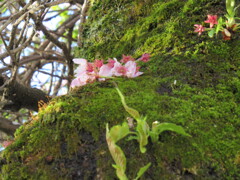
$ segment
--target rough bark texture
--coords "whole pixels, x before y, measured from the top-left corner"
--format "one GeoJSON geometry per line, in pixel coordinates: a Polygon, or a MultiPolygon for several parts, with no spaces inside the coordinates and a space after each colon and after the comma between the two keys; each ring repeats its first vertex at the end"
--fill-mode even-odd
{"type": "Polygon", "coordinates": [[[11,83],[6,83],[6,85],[3,84],[9,79],[1,77],[0,75],[0,86],[3,86],[4,95],[3,99],[6,100],[6,104],[2,104],[2,109],[14,111],[17,111],[22,108],[26,108],[30,110],[37,111],[38,111],[39,105],[41,108],[41,104],[38,103],[41,102],[42,104],[46,103],[50,100],[44,92],[38,89],[34,88],[28,87],[17,82],[18,81],[14,81],[11,83]]]}
{"type": "MultiPolygon", "coordinates": [[[[83,48],[78,50],[79,57],[90,59],[98,58],[103,59],[116,57],[120,59],[122,54],[133,55],[136,59],[146,52],[152,55],[151,62],[143,65],[144,76],[133,79],[119,78],[115,80],[126,99],[128,105],[139,111],[142,115],[147,116],[147,121],[150,126],[155,121],[174,123],[183,127],[193,137],[186,137],[169,132],[165,132],[160,135],[157,143],[149,142],[146,153],[141,153],[137,142],[133,140],[129,141],[122,140],[117,144],[123,149],[127,159],[127,168],[126,173],[129,179],[134,179],[140,167],[142,167],[151,161],[151,166],[144,174],[142,178],[147,180],[186,179],[240,179],[240,145],[239,141],[240,137],[239,127],[240,111],[239,107],[240,97],[240,43],[238,34],[230,41],[225,41],[220,37],[211,39],[205,34],[199,37],[194,31],[193,24],[204,22],[207,14],[214,14],[223,15],[225,11],[225,5],[222,0],[187,0],[183,1],[175,0],[132,0],[120,1],[96,0],[91,2],[88,19],[84,28],[84,39],[83,48]]],[[[1,175],[3,179],[99,179],[108,180],[117,179],[114,168],[112,167],[113,161],[105,141],[106,123],[109,123],[109,127],[124,122],[129,115],[124,110],[119,97],[110,80],[106,82],[98,82],[73,90],[70,94],[53,99],[48,106],[42,108],[29,124],[22,125],[15,135],[15,141],[3,152],[1,164],[1,175]]]]}

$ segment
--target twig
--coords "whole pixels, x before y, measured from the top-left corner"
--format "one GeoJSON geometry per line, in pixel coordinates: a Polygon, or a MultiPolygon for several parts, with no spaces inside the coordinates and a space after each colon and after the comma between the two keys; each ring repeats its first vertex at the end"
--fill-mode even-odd
{"type": "Polygon", "coordinates": [[[55,1],[48,3],[45,4],[45,7],[49,7],[57,5],[64,3],[69,3],[72,1],[70,0],[58,0],[56,1],[55,1]]]}
{"type": "MultiPolygon", "coordinates": [[[[30,44],[33,37],[35,33],[33,30],[30,36],[21,46],[16,48],[12,50],[11,49],[9,53],[11,54],[14,54],[21,51],[21,50],[25,48],[30,44]]],[[[8,56],[8,52],[7,52],[0,54],[0,59],[6,58],[8,56]]]]}
{"type": "Polygon", "coordinates": [[[82,7],[82,11],[81,12],[79,25],[78,30],[78,41],[77,43],[79,47],[82,47],[83,45],[82,39],[84,38],[82,38],[83,34],[83,26],[86,20],[86,14],[88,10],[89,6],[89,2],[88,0],[84,0],[84,3],[82,7]]]}
{"type": "Polygon", "coordinates": [[[54,73],[55,69],[53,61],[51,64],[52,64],[52,69],[50,77],[50,83],[48,91],[47,95],[48,93],[48,97],[50,95],[53,83],[53,81],[54,73]]]}
{"type": "Polygon", "coordinates": [[[18,12],[13,15],[9,18],[7,22],[4,23],[0,29],[0,34],[5,28],[6,30],[6,28],[9,24],[13,22],[20,17],[25,13],[27,12],[30,5],[31,5],[30,1],[26,6],[23,7],[23,9],[20,9],[22,10],[18,12]]]}

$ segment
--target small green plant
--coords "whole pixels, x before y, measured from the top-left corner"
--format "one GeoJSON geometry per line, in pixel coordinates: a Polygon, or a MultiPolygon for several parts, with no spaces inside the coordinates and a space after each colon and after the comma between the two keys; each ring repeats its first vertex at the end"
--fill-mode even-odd
{"type": "Polygon", "coordinates": [[[106,128],[106,138],[108,145],[108,147],[112,157],[114,160],[116,164],[112,166],[116,169],[116,173],[119,179],[123,180],[127,180],[127,177],[125,173],[126,167],[126,158],[121,148],[115,144],[120,140],[129,134],[129,128],[127,123],[126,122],[121,125],[117,125],[111,128],[110,132],[107,123],[106,128]]]}
{"type": "Polygon", "coordinates": [[[211,24],[209,28],[205,28],[203,25],[195,24],[195,32],[198,32],[198,35],[202,35],[200,34],[205,31],[209,31],[208,33],[209,37],[213,37],[215,33],[217,36],[218,32],[222,32],[223,38],[225,40],[230,40],[232,36],[239,28],[240,23],[236,23],[236,20],[240,19],[240,18],[236,17],[235,18],[236,12],[236,11],[239,6],[235,7],[235,0],[226,0],[226,8],[227,12],[225,15],[225,20],[221,17],[217,19],[217,15],[207,15],[208,19],[205,21],[203,22],[211,24]]]}
{"type": "MultiPolygon", "coordinates": [[[[125,155],[122,150],[116,143],[121,139],[122,139],[131,133],[129,129],[128,125],[125,121],[122,125],[118,125],[114,126],[109,130],[108,123],[106,126],[106,138],[109,150],[113,159],[116,164],[113,165],[113,166],[116,170],[117,177],[121,180],[128,180],[128,179],[125,173],[127,164],[125,155]]],[[[137,177],[133,180],[136,180],[140,178],[149,167],[150,167],[151,163],[148,163],[147,165],[141,168],[140,169],[137,174],[137,177]]]]}
{"type": "MultiPolygon", "coordinates": [[[[129,135],[134,135],[128,139],[136,139],[139,143],[140,152],[145,153],[146,151],[146,146],[148,143],[149,136],[153,143],[157,142],[160,134],[165,131],[172,131],[185,136],[190,136],[182,127],[172,123],[160,123],[156,121],[152,123],[152,128],[150,129],[147,121],[147,117],[140,116],[140,113],[136,110],[128,106],[123,95],[115,83],[116,89],[121,99],[121,101],[125,109],[135,120],[137,125],[135,129],[131,131],[127,122],[123,122],[123,124],[114,126],[109,130],[108,123],[106,126],[106,138],[109,150],[113,159],[115,163],[113,166],[116,170],[117,177],[121,180],[128,180],[128,179],[125,173],[127,164],[127,161],[125,155],[120,147],[116,143],[120,140],[129,135]]],[[[138,171],[137,176],[134,180],[139,179],[151,165],[151,163],[149,163],[143,167],[138,171]]]]}

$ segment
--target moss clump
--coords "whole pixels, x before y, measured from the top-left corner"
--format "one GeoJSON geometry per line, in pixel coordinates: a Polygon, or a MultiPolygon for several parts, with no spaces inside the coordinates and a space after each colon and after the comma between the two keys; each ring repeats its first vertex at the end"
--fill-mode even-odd
{"type": "MultiPolygon", "coordinates": [[[[239,129],[240,123],[240,69],[239,40],[224,41],[219,38],[210,39],[205,35],[199,37],[193,31],[193,25],[204,20],[208,13],[222,15],[225,10],[225,5],[219,0],[210,1],[204,0],[188,0],[184,1],[168,0],[159,1],[155,0],[114,1],[104,0],[94,0],[90,9],[88,21],[85,27],[84,35],[85,39],[83,48],[76,51],[76,55],[87,59],[115,57],[120,58],[122,54],[131,54],[136,58],[146,51],[152,55],[152,60],[143,66],[144,75],[134,79],[115,79],[126,98],[127,104],[137,110],[143,115],[147,115],[149,124],[157,120],[161,122],[170,122],[183,126],[192,137],[188,138],[165,131],[159,138],[159,142],[155,144],[149,143],[146,154],[141,154],[137,142],[133,141],[121,141],[119,144],[128,158],[127,173],[130,179],[135,178],[138,169],[151,161],[152,166],[144,175],[143,179],[239,179],[240,169],[239,161],[240,137],[239,129]]],[[[46,108],[41,110],[34,121],[22,127],[16,134],[16,141],[4,152],[1,172],[3,179],[67,179],[81,178],[90,179],[113,179],[117,177],[111,165],[113,161],[108,151],[105,139],[105,126],[108,122],[110,127],[123,122],[129,116],[124,110],[117,93],[110,80],[106,82],[94,83],[74,90],[68,95],[54,99],[46,108]]]]}
{"type": "MultiPolygon", "coordinates": [[[[174,178],[178,176],[184,177],[190,175],[196,178],[213,177],[211,178],[224,177],[238,177],[239,171],[236,164],[240,146],[238,142],[240,135],[238,131],[239,121],[239,110],[236,99],[236,94],[231,88],[227,88],[222,84],[218,84],[214,89],[210,88],[200,89],[181,84],[177,85],[170,85],[167,92],[162,91],[162,85],[170,83],[167,79],[163,84],[159,79],[147,75],[134,79],[121,79],[116,81],[124,94],[125,94],[128,105],[135,108],[144,115],[147,115],[149,124],[156,120],[163,122],[171,122],[183,126],[187,132],[191,134],[193,138],[188,138],[177,135],[173,133],[163,133],[160,137],[160,141],[156,144],[149,144],[147,153],[141,155],[137,142],[120,141],[120,145],[123,149],[128,159],[128,173],[129,177],[134,177],[138,169],[149,162],[153,163],[145,177],[153,176],[154,180],[163,175],[163,178],[174,178]]],[[[91,163],[95,163],[94,167],[104,179],[110,179],[115,175],[111,165],[113,162],[107,149],[104,136],[106,123],[110,123],[110,126],[121,123],[128,115],[124,110],[116,91],[110,82],[92,84],[75,91],[70,95],[58,98],[51,102],[50,106],[53,110],[46,109],[39,112],[38,120],[30,125],[26,125],[16,136],[16,142],[6,150],[5,155],[7,162],[2,169],[3,177],[15,177],[17,172],[22,172],[22,177],[27,174],[29,178],[36,178],[31,172],[35,172],[40,177],[51,177],[56,175],[61,172],[62,178],[70,179],[76,173],[77,169],[72,168],[71,172],[66,173],[67,170],[61,169],[59,164],[69,165],[75,167],[76,161],[80,163],[80,152],[87,151],[85,148],[93,147],[92,154],[85,155],[91,163]],[[21,164],[20,168],[13,172],[13,168],[21,164]],[[32,166],[37,166],[42,168],[33,169],[32,166]],[[53,172],[55,168],[60,168],[58,171],[53,172]],[[48,158],[52,159],[49,164],[48,158]]],[[[239,81],[231,84],[235,89],[239,81]]],[[[90,178],[94,174],[89,173],[90,178]]]]}

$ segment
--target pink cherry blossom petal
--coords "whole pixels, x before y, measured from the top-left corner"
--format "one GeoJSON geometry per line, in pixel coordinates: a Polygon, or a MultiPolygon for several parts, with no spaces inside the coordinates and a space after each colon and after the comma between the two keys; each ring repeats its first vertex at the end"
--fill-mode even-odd
{"type": "Polygon", "coordinates": [[[138,72],[139,67],[138,69],[137,65],[135,61],[129,61],[125,64],[126,69],[127,69],[126,75],[128,78],[132,78],[142,75],[140,74],[144,74],[142,72],[138,72]]]}
{"type": "Polygon", "coordinates": [[[73,59],[73,62],[76,64],[83,65],[87,64],[87,60],[82,58],[77,58],[73,59]]]}
{"type": "Polygon", "coordinates": [[[144,62],[148,62],[150,59],[150,54],[146,53],[144,53],[139,60],[144,62]]]}
{"type": "Polygon", "coordinates": [[[112,68],[113,68],[116,61],[117,60],[109,59],[107,65],[112,68]]]}
{"type": "Polygon", "coordinates": [[[100,76],[107,77],[112,77],[113,74],[112,67],[107,64],[106,64],[102,66],[101,67],[99,71],[99,76],[102,77],[100,76]]]}
{"type": "Polygon", "coordinates": [[[120,61],[121,63],[125,63],[129,61],[134,61],[135,59],[131,56],[122,55],[122,59],[120,61]]]}
{"type": "Polygon", "coordinates": [[[99,68],[103,65],[103,60],[99,60],[97,58],[94,62],[94,67],[99,68]]]}

